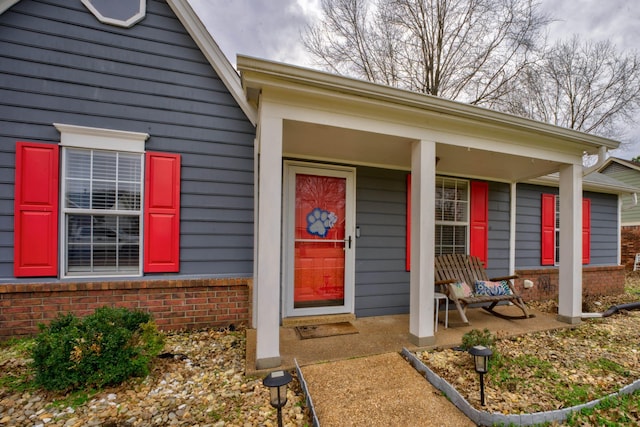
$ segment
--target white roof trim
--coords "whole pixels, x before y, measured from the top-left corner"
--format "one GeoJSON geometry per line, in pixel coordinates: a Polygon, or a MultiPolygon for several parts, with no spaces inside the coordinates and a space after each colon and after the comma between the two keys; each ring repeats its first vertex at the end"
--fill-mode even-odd
{"type": "Polygon", "coordinates": [[[210,34],[190,5],[187,0],[167,0],[167,2],[189,33],[230,92],[243,111],[254,126],[257,124],[257,111],[248,101],[244,93],[239,75],[210,34]]]}
{"type": "Polygon", "coordinates": [[[19,2],[19,0],[0,0],[0,15],[4,13],[4,12],[15,4],[19,2]]]}
{"type": "MultiPolygon", "coordinates": [[[[599,183],[587,180],[589,175],[586,175],[583,179],[583,190],[612,194],[634,194],[638,189],[634,187],[618,181],[620,185],[616,185],[612,183],[599,183]]],[[[555,174],[553,175],[548,175],[524,181],[523,183],[554,187],[559,187],[559,176],[555,174]]]]}
{"type": "Polygon", "coordinates": [[[317,88],[337,93],[348,94],[374,100],[431,111],[478,122],[550,136],[550,137],[579,144],[593,152],[603,146],[612,149],[618,148],[618,141],[500,112],[477,106],[433,96],[319,71],[242,55],[238,55],[237,64],[246,85],[251,86],[246,90],[268,86],[277,82],[284,87],[298,85],[317,88]]]}

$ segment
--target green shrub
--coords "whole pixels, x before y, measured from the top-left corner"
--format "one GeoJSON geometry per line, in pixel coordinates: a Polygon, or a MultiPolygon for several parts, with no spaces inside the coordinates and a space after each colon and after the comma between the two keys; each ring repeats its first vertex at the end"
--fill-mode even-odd
{"type": "Polygon", "coordinates": [[[36,384],[46,389],[66,391],[92,388],[118,384],[133,376],[147,376],[150,362],[163,349],[164,337],[158,331],[150,314],[139,311],[133,311],[122,308],[103,307],[81,320],[72,314],[60,315],[47,327],[42,324],[34,347],[31,352],[36,373],[35,378],[36,384]]]}
{"type": "Polygon", "coordinates": [[[483,332],[477,329],[473,329],[462,336],[462,341],[461,350],[467,351],[474,346],[481,345],[491,349],[495,353],[496,351],[495,338],[487,328],[484,328],[483,332]]]}

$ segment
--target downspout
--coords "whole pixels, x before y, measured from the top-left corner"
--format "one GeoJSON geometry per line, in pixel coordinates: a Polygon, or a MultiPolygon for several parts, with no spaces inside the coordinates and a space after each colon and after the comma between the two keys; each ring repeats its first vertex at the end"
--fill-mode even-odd
{"type": "Polygon", "coordinates": [[[638,204],[638,200],[637,193],[632,193],[631,196],[632,199],[630,204],[626,206],[623,205],[621,208],[622,211],[626,211],[635,208],[638,204]]]}
{"type": "Polygon", "coordinates": [[[595,171],[601,167],[604,163],[606,161],[607,155],[607,147],[603,146],[600,146],[598,150],[598,158],[596,162],[593,166],[586,168],[583,171],[583,176],[585,176],[595,171]]]}
{"type": "Polygon", "coordinates": [[[640,309],[640,302],[636,302],[632,303],[629,303],[612,306],[604,312],[600,313],[582,313],[581,317],[584,319],[587,318],[601,318],[608,317],[616,313],[621,310],[635,310],[640,309]]]}

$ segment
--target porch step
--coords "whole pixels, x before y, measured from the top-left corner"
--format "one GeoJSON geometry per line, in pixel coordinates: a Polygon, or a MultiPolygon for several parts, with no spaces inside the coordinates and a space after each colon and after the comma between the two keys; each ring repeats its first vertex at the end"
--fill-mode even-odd
{"type": "Polygon", "coordinates": [[[332,323],[347,322],[354,321],[356,317],[353,313],[346,313],[344,314],[326,315],[310,316],[306,316],[290,317],[282,319],[282,327],[292,327],[314,325],[332,323]]]}

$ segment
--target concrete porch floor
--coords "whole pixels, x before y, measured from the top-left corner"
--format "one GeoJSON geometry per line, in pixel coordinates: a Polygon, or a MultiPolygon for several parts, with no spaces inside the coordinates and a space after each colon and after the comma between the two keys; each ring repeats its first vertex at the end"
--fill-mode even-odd
{"type": "MultiPolygon", "coordinates": [[[[409,336],[409,314],[358,318],[350,322],[359,330],[357,334],[308,339],[300,339],[294,327],[280,327],[280,350],[282,361],[280,369],[295,369],[295,358],[300,366],[400,351],[404,347],[411,351],[422,350],[439,347],[452,347],[461,344],[463,334],[475,329],[482,330],[486,327],[495,335],[500,337],[518,335],[531,332],[571,327],[572,325],[558,321],[555,315],[529,310],[535,317],[527,319],[507,320],[493,315],[480,308],[469,308],[466,313],[471,325],[465,326],[461,323],[458,313],[449,309],[449,328],[444,328],[444,324],[440,323],[435,334],[436,344],[428,347],[417,347],[411,343],[409,336]]],[[[258,371],[255,366],[256,334],[255,329],[248,329],[246,348],[246,375],[262,375],[271,370],[258,371]]],[[[522,315],[521,311],[513,306],[498,307],[499,312],[511,315],[522,315]]],[[[440,321],[444,322],[444,311],[440,311],[440,321]]]]}

